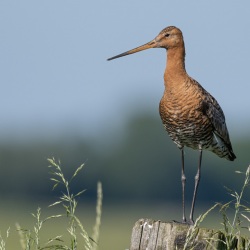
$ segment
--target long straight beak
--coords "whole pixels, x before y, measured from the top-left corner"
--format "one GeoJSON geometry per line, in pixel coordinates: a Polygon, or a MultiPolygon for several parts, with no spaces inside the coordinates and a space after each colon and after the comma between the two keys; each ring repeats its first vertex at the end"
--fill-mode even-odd
{"type": "Polygon", "coordinates": [[[157,46],[157,42],[154,40],[153,40],[149,42],[148,43],[133,49],[120,54],[113,57],[107,59],[108,61],[121,57],[129,55],[135,53],[148,49],[152,48],[156,48],[157,46]]]}

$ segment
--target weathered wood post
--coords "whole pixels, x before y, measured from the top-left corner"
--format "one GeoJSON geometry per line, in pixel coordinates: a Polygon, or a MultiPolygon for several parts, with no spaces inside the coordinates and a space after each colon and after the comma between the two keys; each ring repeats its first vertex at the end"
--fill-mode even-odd
{"type": "Polygon", "coordinates": [[[150,219],[139,219],[135,224],[132,231],[131,244],[129,250],[183,250],[186,243],[185,249],[202,250],[204,249],[209,250],[213,250],[215,249],[222,250],[226,249],[225,245],[221,242],[224,240],[224,236],[221,232],[213,230],[202,228],[195,227],[188,225],[179,223],[171,222],[165,222],[157,221],[150,219]]]}

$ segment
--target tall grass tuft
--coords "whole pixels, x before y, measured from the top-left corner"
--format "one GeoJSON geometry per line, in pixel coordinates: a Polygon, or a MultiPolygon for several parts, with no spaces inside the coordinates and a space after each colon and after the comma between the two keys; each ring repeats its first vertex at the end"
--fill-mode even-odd
{"type": "MultiPolygon", "coordinates": [[[[250,232],[250,211],[249,202],[243,198],[246,190],[250,183],[250,165],[244,173],[240,171],[236,171],[236,174],[244,175],[244,181],[242,186],[240,192],[234,191],[228,188],[229,193],[233,198],[232,200],[224,204],[220,203],[217,203],[207,211],[203,214],[198,217],[195,222],[193,226],[190,226],[186,236],[186,238],[183,250],[190,249],[195,249],[196,245],[196,237],[198,233],[200,223],[205,219],[210,212],[218,206],[220,208],[220,212],[222,216],[222,223],[223,227],[221,230],[224,236],[220,239],[216,239],[224,245],[223,249],[228,250],[250,250],[250,239],[244,236],[243,233],[244,229],[250,232]]],[[[206,239],[209,246],[212,247],[210,240],[217,240],[212,238],[213,239],[206,239]]]]}
{"type": "Polygon", "coordinates": [[[243,229],[247,229],[250,233],[250,219],[249,215],[250,211],[249,202],[244,199],[243,198],[246,189],[249,185],[250,181],[250,164],[245,173],[238,171],[235,173],[244,175],[244,182],[240,192],[229,190],[229,193],[234,199],[224,204],[220,204],[220,211],[222,215],[223,221],[222,223],[223,227],[222,231],[225,235],[225,239],[223,240],[224,246],[225,244],[227,250],[238,249],[250,249],[250,239],[245,237],[242,233],[243,229]],[[233,211],[233,216],[231,220],[228,211],[230,212],[233,211]]]}
{"type": "Polygon", "coordinates": [[[97,250],[98,248],[99,233],[101,221],[102,201],[102,186],[100,182],[98,182],[97,187],[96,223],[95,221],[93,236],[89,236],[82,223],[76,214],[77,204],[77,198],[86,190],[82,190],[74,194],[71,190],[71,183],[83,168],[84,164],[79,166],[69,180],[65,177],[61,167],[61,163],[53,158],[48,160],[49,162],[50,174],[52,175],[51,180],[54,183],[53,190],[60,185],[63,187],[62,194],[59,199],[49,206],[50,207],[61,205],[64,209],[65,213],[63,214],[52,215],[44,219],[41,219],[41,208],[37,209],[36,213],[31,215],[35,218],[35,224],[32,230],[23,229],[17,224],[17,229],[19,233],[21,249],[26,250],[60,249],[67,250],[77,250],[80,246],[79,244],[83,242],[85,250],[97,250]],[[65,240],[66,236],[60,235],[55,236],[49,239],[43,244],[41,240],[41,229],[45,227],[45,223],[50,220],[56,220],[61,217],[65,217],[68,218],[68,224],[67,231],[70,238],[70,243],[67,244],[65,240]]]}

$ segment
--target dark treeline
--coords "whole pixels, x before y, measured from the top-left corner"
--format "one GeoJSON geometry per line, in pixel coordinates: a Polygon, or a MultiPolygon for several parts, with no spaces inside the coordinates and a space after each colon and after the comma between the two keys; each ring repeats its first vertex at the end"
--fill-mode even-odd
{"type": "MultiPolygon", "coordinates": [[[[85,162],[85,168],[73,184],[74,192],[78,192],[82,187],[87,189],[83,196],[87,199],[96,199],[96,183],[100,180],[103,184],[104,198],[106,202],[117,200],[133,200],[142,201],[155,199],[167,201],[180,200],[181,194],[180,169],[181,171],[180,152],[164,131],[159,120],[149,115],[133,116],[126,126],[123,137],[117,144],[115,135],[110,137],[108,142],[102,141],[103,151],[95,146],[96,141],[87,140],[74,136],[70,140],[69,136],[56,140],[46,139],[22,143],[18,142],[4,143],[0,144],[0,162],[1,166],[0,187],[0,196],[5,197],[27,197],[31,199],[47,198],[58,194],[51,192],[53,185],[50,180],[47,158],[54,157],[61,160],[63,170],[66,176],[70,177],[76,167],[85,162]]],[[[250,145],[250,138],[243,140],[232,141],[237,158],[235,162],[230,162],[206,151],[203,160],[201,182],[198,196],[199,200],[214,202],[230,199],[224,186],[237,190],[241,187],[244,176],[235,174],[235,170],[245,171],[250,161],[249,151],[250,145]]],[[[198,160],[198,152],[186,148],[187,199],[191,199],[198,160]]]]}

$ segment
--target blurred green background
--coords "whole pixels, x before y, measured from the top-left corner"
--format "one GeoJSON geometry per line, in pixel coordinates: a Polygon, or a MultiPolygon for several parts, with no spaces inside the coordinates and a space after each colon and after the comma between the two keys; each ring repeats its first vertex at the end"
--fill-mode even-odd
{"type": "MultiPolygon", "coordinates": [[[[28,198],[39,197],[46,197],[56,195],[50,193],[54,183],[50,183],[50,178],[47,158],[55,157],[61,161],[66,176],[70,177],[76,167],[85,162],[85,168],[75,187],[81,186],[89,190],[84,194],[85,199],[95,199],[97,181],[102,181],[104,189],[104,198],[106,202],[133,201],[139,202],[148,201],[171,201],[180,199],[181,185],[180,181],[181,163],[180,151],[170,139],[162,126],[160,118],[149,114],[138,114],[131,118],[123,131],[123,135],[114,133],[115,146],[101,138],[98,146],[98,141],[85,140],[76,134],[69,136],[63,135],[59,138],[51,140],[42,138],[24,142],[7,142],[1,145],[0,149],[1,169],[0,191],[1,197],[6,198],[11,195],[24,196],[28,198]]],[[[238,186],[234,171],[239,170],[244,171],[249,164],[249,149],[250,139],[246,138],[238,141],[236,137],[233,142],[235,152],[238,158],[234,163],[220,158],[209,151],[205,151],[202,166],[202,180],[199,193],[199,200],[208,201],[219,201],[226,195],[223,186],[234,188],[238,186]]],[[[187,198],[191,198],[195,175],[197,170],[199,152],[189,149],[185,149],[187,184],[187,198]]]]}
{"type": "MultiPolygon", "coordinates": [[[[136,220],[143,217],[165,220],[181,220],[181,209],[180,152],[166,134],[161,124],[160,118],[145,113],[132,116],[123,130],[123,136],[114,132],[115,146],[103,140],[93,142],[82,139],[76,134],[70,137],[65,135],[52,141],[47,139],[18,143],[6,143],[1,145],[1,178],[0,182],[1,210],[1,232],[11,226],[13,238],[11,242],[17,244],[18,237],[14,225],[17,221],[25,228],[31,227],[35,220],[30,214],[35,213],[37,206],[41,207],[43,216],[59,212],[46,206],[55,201],[61,194],[60,186],[52,192],[53,183],[49,180],[50,176],[46,157],[54,157],[61,160],[63,170],[68,179],[80,163],[85,163],[85,168],[72,184],[72,191],[76,193],[83,188],[88,190],[78,199],[79,207],[77,213],[82,219],[84,224],[91,234],[95,218],[96,187],[97,181],[101,181],[103,185],[103,213],[100,244],[100,249],[109,249],[114,246],[118,249],[126,249],[129,245],[129,241],[132,227],[136,220]]],[[[241,140],[233,139],[235,152],[238,158],[235,162],[226,161],[209,152],[204,153],[202,169],[202,177],[199,189],[195,213],[196,217],[209,208],[216,202],[224,202],[232,199],[224,186],[238,190],[242,185],[244,176],[235,174],[235,170],[245,171],[249,161],[249,155],[250,139],[241,140]]],[[[187,149],[185,154],[186,158],[187,190],[186,195],[187,205],[187,215],[189,211],[198,159],[198,152],[187,149]]],[[[51,225],[52,233],[48,230],[43,231],[45,239],[61,232],[67,235],[66,228],[63,232],[60,221],[51,225]]],[[[219,214],[217,209],[217,213],[213,213],[205,223],[205,226],[220,228],[219,214]]],[[[64,223],[65,229],[68,223],[64,223]]]]}
{"type": "MultiPolygon", "coordinates": [[[[25,228],[31,228],[34,222],[31,214],[40,206],[45,216],[58,212],[46,207],[61,195],[60,188],[52,191],[47,158],[54,157],[61,160],[63,170],[68,178],[80,164],[85,163],[85,168],[73,184],[72,191],[76,193],[83,188],[88,189],[79,200],[78,216],[83,219],[84,225],[91,231],[95,216],[96,185],[99,180],[103,185],[103,214],[101,230],[100,249],[128,249],[132,225],[141,217],[166,220],[181,220],[181,184],[180,177],[181,167],[180,152],[164,131],[158,112],[158,104],[163,92],[163,75],[166,59],[165,50],[152,50],[110,62],[105,59],[152,40],[165,26],[175,25],[183,31],[186,48],[186,67],[189,74],[196,79],[218,100],[224,111],[234,150],[237,157],[235,162],[226,161],[209,152],[205,152],[203,156],[201,179],[197,200],[196,216],[205,211],[215,203],[231,200],[224,186],[238,191],[243,181],[243,176],[235,174],[235,170],[245,171],[249,163],[250,134],[249,129],[250,115],[249,80],[250,35],[247,31],[250,25],[249,12],[250,2],[246,0],[240,2],[220,1],[199,2],[192,0],[187,2],[173,1],[123,1],[108,0],[104,2],[51,0],[38,1],[28,0],[10,0],[0,2],[0,152],[0,230],[2,234],[11,226],[10,249],[17,249],[18,238],[14,223],[18,222],[25,228]]],[[[187,183],[186,201],[191,201],[199,153],[186,148],[185,152],[187,183]]],[[[67,235],[65,228],[60,223],[51,225],[43,232],[45,238],[61,232],[67,235]]],[[[217,210],[204,225],[211,227],[220,227],[217,210]]]]}

